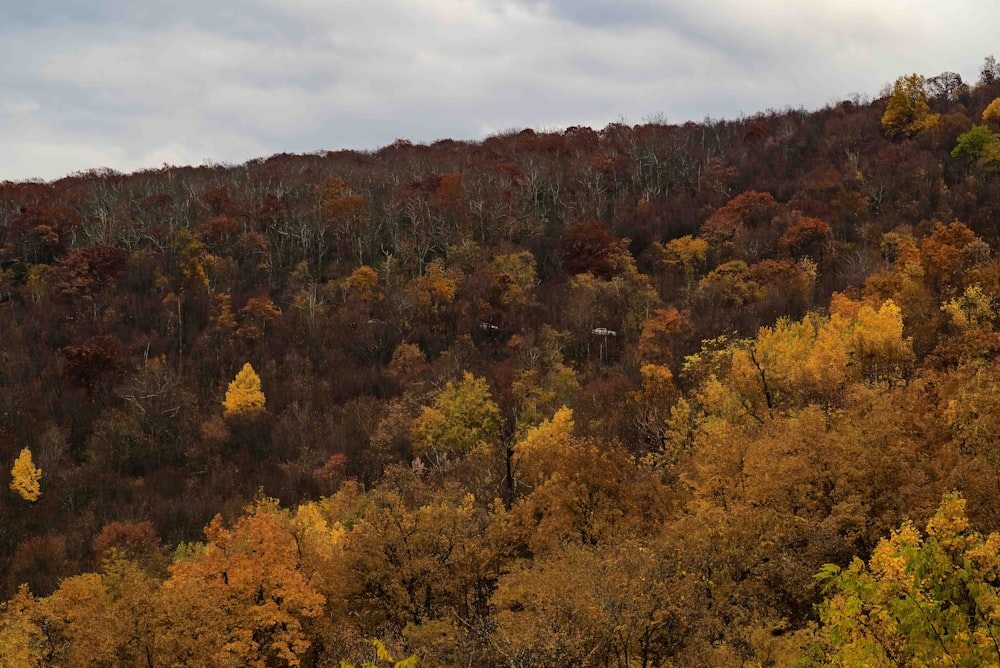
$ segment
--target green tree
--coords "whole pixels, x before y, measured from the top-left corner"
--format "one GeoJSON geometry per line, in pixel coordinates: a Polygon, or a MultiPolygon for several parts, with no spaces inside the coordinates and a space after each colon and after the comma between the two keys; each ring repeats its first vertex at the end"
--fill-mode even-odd
{"type": "Polygon", "coordinates": [[[967,158],[971,161],[980,161],[988,147],[998,141],[998,136],[985,125],[976,125],[970,130],[962,134],[958,137],[958,143],[951,152],[952,157],[958,158],[963,157],[967,158]]]}
{"type": "Polygon", "coordinates": [[[996,666],[1000,660],[1000,535],[993,533],[985,537],[970,528],[964,501],[957,493],[946,494],[935,516],[928,522],[924,536],[908,521],[877,545],[868,564],[857,558],[845,569],[828,563],[817,577],[826,582],[826,598],[820,607],[822,647],[817,648],[812,665],[891,666],[996,666]]]}
{"type": "Polygon", "coordinates": [[[500,438],[501,418],[499,409],[493,400],[486,380],[466,372],[462,381],[456,385],[449,382],[444,389],[435,399],[432,405],[423,407],[421,414],[414,421],[412,427],[415,454],[437,460],[465,455],[482,443],[496,443],[500,438]]]}

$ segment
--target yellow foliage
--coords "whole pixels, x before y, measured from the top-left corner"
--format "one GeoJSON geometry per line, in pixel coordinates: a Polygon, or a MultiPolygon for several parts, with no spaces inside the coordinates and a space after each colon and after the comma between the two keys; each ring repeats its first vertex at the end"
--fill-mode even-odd
{"type": "Polygon", "coordinates": [[[962,296],[951,300],[941,306],[941,311],[948,315],[953,325],[957,328],[963,330],[980,327],[989,328],[995,316],[995,312],[992,299],[984,293],[980,285],[975,284],[967,287],[962,296]]]}
{"type": "Polygon", "coordinates": [[[927,101],[924,77],[916,74],[897,78],[881,122],[887,136],[894,139],[910,137],[924,130],[933,128],[939,120],[939,114],[931,114],[927,101]]]}
{"type": "Polygon", "coordinates": [[[370,266],[364,265],[357,269],[345,280],[349,291],[359,299],[368,302],[380,301],[383,296],[377,289],[378,279],[377,273],[370,266]]]}
{"type": "Polygon", "coordinates": [[[1000,141],[987,144],[983,150],[979,160],[979,165],[985,170],[992,173],[1000,172],[1000,141]]]}
{"type": "Polygon", "coordinates": [[[465,455],[481,443],[492,444],[498,440],[501,428],[501,417],[499,409],[493,400],[486,379],[472,377],[471,373],[466,372],[460,384],[447,383],[445,388],[435,399],[432,406],[424,406],[421,414],[412,422],[412,433],[415,451],[419,456],[430,457],[436,460],[465,455]]]}
{"type": "MultiPolygon", "coordinates": [[[[326,600],[306,581],[301,565],[300,545],[287,526],[287,516],[273,500],[258,501],[230,530],[224,527],[218,514],[205,530],[207,544],[203,552],[191,558],[175,562],[170,568],[171,576],[163,585],[159,606],[170,614],[157,640],[174,662],[186,656],[200,656],[206,665],[263,667],[273,665],[297,666],[311,644],[305,628],[307,621],[321,615],[326,600]]],[[[181,663],[165,662],[161,665],[177,665],[181,663]]]]}
{"type": "Polygon", "coordinates": [[[703,238],[687,235],[668,242],[663,248],[663,261],[665,266],[669,268],[680,268],[690,285],[696,275],[700,274],[705,265],[709,244],[703,238]]]}
{"type": "Polygon", "coordinates": [[[870,567],[874,573],[890,581],[895,581],[905,585],[907,575],[906,570],[907,560],[906,551],[920,545],[922,541],[919,532],[910,521],[906,521],[898,531],[893,531],[890,538],[881,540],[873,552],[870,562],[870,567]]]}
{"type": "Polygon", "coordinates": [[[520,479],[531,485],[537,485],[554,471],[565,450],[571,443],[574,423],[572,410],[564,406],[557,411],[551,420],[546,420],[530,431],[514,446],[514,462],[518,469],[520,479]]]}
{"type": "Polygon", "coordinates": [[[225,416],[256,412],[265,410],[266,399],[261,389],[261,380],[248,361],[230,384],[223,403],[225,416]]]}
{"type": "Polygon", "coordinates": [[[33,502],[38,500],[41,494],[39,482],[41,477],[41,470],[34,466],[30,450],[23,447],[11,470],[12,480],[10,484],[10,489],[16,492],[25,500],[33,502]]]}
{"type": "Polygon", "coordinates": [[[538,282],[534,257],[528,250],[517,253],[497,256],[493,259],[491,267],[494,273],[492,282],[493,286],[500,294],[500,302],[505,306],[522,307],[534,302],[534,290],[538,282]]]}
{"type": "Polygon", "coordinates": [[[579,388],[576,373],[572,368],[563,364],[560,357],[557,361],[552,361],[548,369],[530,369],[520,372],[512,384],[511,393],[517,402],[518,436],[536,425],[556,406],[564,405],[579,388]]]}
{"type": "Polygon", "coordinates": [[[816,330],[813,320],[809,317],[797,322],[782,318],[772,327],[762,327],[759,331],[754,353],[759,364],[768,370],[776,386],[783,389],[806,384],[806,379],[804,372],[816,338],[816,330]]]}
{"type": "Polygon", "coordinates": [[[938,539],[942,546],[949,549],[964,549],[971,543],[967,534],[970,524],[966,512],[966,502],[964,498],[956,494],[952,494],[945,497],[934,516],[930,519],[926,527],[927,534],[938,539]]]}
{"type": "Polygon", "coordinates": [[[464,280],[464,276],[459,269],[452,267],[446,268],[444,262],[440,259],[436,259],[427,265],[425,274],[411,280],[407,287],[407,291],[412,295],[420,308],[435,313],[439,312],[453,301],[458,288],[464,280]]]}
{"type": "Polygon", "coordinates": [[[986,107],[982,115],[982,120],[985,122],[991,122],[1000,123],[1000,98],[996,98],[986,107]]]}
{"type": "Polygon", "coordinates": [[[10,600],[0,604],[0,666],[30,666],[41,665],[43,639],[42,630],[33,618],[37,605],[27,586],[22,584],[14,597],[10,600]]]}
{"type": "Polygon", "coordinates": [[[926,540],[909,520],[876,546],[867,568],[857,556],[847,569],[828,563],[816,577],[826,581],[827,598],[818,608],[822,622],[821,639],[822,663],[809,661],[807,665],[884,666],[997,666],[998,591],[996,587],[996,557],[1000,539],[995,533],[985,537],[970,528],[962,498],[956,493],[948,493],[928,526],[926,540]]]}
{"type": "Polygon", "coordinates": [[[902,366],[912,361],[913,353],[909,340],[903,338],[903,323],[900,308],[891,300],[886,300],[877,310],[870,306],[861,306],[853,330],[852,352],[861,363],[862,373],[872,380],[884,379],[888,375],[893,375],[899,371],[902,366]]]}
{"type": "Polygon", "coordinates": [[[840,315],[834,314],[829,320],[821,325],[817,333],[816,338],[805,363],[805,374],[810,380],[814,388],[833,391],[841,387],[847,378],[847,371],[850,360],[846,337],[846,331],[850,322],[840,315]]]}
{"type": "Polygon", "coordinates": [[[914,360],[911,340],[904,336],[901,311],[892,300],[887,300],[877,307],[835,295],[829,319],[813,312],[798,322],[780,318],[773,327],[761,327],[756,339],[734,342],[713,353],[709,348],[718,342],[705,342],[702,353],[688,358],[684,371],[689,374],[697,364],[711,363],[711,368],[703,372],[698,398],[705,415],[745,426],[762,425],[777,414],[815,403],[828,406],[835,403],[849,381],[894,382],[903,376],[914,360]]]}
{"type": "Polygon", "coordinates": [[[673,374],[667,367],[654,364],[645,364],[640,369],[640,373],[642,377],[644,389],[647,389],[650,394],[657,395],[662,394],[664,389],[673,387],[673,374]]]}

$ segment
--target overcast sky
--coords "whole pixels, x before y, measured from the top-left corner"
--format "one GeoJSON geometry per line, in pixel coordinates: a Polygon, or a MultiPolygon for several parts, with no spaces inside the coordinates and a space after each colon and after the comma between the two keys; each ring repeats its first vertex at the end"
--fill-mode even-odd
{"type": "Polygon", "coordinates": [[[974,83],[985,55],[1000,54],[1000,11],[995,0],[293,0],[12,0],[0,2],[0,180],[54,179],[79,170],[106,166],[124,172],[170,164],[236,163],[281,152],[377,148],[400,138],[426,143],[440,138],[477,139],[511,128],[560,129],[572,124],[601,128],[613,121],[639,122],[661,114],[670,122],[735,117],[788,106],[814,109],[857,93],[873,95],[900,74],[955,71],[974,83]]]}

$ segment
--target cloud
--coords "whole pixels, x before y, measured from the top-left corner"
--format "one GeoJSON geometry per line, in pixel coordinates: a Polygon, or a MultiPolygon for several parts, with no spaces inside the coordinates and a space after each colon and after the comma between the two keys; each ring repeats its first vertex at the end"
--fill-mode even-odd
{"type": "Polygon", "coordinates": [[[946,8],[926,1],[817,0],[813,2],[712,0],[700,3],[661,0],[265,0],[159,3],[118,0],[54,0],[42,11],[21,2],[0,11],[0,85],[5,94],[0,107],[0,178],[56,178],[79,168],[106,166],[121,170],[158,166],[163,162],[239,162],[277,152],[345,148],[376,148],[400,137],[422,142],[442,138],[476,139],[490,128],[604,125],[621,117],[633,122],[662,111],[670,121],[733,116],[787,106],[817,107],[855,91],[872,92],[902,73],[954,70],[974,80],[983,57],[989,53],[998,25],[972,0],[954,0],[946,8]]]}

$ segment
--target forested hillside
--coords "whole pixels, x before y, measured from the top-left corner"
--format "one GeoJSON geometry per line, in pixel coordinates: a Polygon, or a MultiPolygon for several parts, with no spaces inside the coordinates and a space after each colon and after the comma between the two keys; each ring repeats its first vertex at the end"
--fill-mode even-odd
{"type": "Polygon", "coordinates": [[[171,167],[129,175],[99,169],[53,182],[0,183],[0,601],[0,666],[340,666],[340,662],[434,666],[586,666],[991,665],[1000,655],[1000,331],[1000,66],[988,57],[975,84],[953,74],[901,77],[880,99],[844,101],[817,111],[771,111],[736,120],[503,133],[480,142],[395,143],[377,151],[279,155],[237,166],[171,167]]]}

